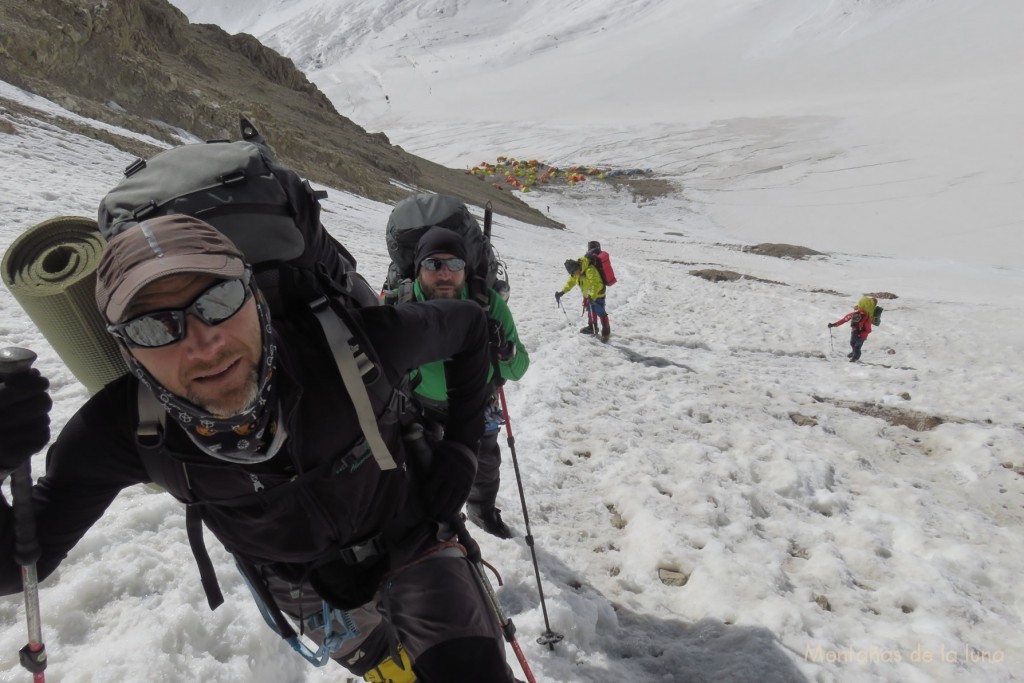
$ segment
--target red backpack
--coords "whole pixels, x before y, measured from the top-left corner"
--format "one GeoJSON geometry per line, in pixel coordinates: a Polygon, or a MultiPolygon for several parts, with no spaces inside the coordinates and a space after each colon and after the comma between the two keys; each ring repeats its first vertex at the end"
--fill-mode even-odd
{"type": "Polygon", "coordinates": [[[616,284],[617,281],[610,260],[610,255],[605,251],[589,251],[587,254],[588,259],[597,270],[603,282],[606,287],[616,284]]]}

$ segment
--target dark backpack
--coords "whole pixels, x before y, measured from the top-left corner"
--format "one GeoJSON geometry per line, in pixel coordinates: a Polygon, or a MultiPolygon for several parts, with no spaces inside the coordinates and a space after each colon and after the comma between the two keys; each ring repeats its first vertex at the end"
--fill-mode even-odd
{"type": "Polygon", "coordinates": [[[610,255],[605,251],[588,251],[586,255],[591,264],[595,267],[599,274],[604,285],[607,287],[614,285],[617,281],[610,260],[610,255]]]}
{"type": "MultiPolygon", "coordinates": [[[[107,239],[147,218],[170,214],[187,214],[202,219],[227,235],[246,256],[273,316],[283,316],[320,329],[334,357],[338,373],[353,402],[367,444],[381,469],[394,469],[400,465],[390,453],[380,426],[408,423],[411,397],[407,383],[391,386],[368,339],[349,312],[353,308],[380,305],[379,297],[356,271],[356,260],[320,223],[320,201],[327,193],[314,191],[308,181],[275,160],[261,136],[243,118],[241,142],[214,141],[171,148],[127,167],[124,179],[101,200],[98,221],[100,232],[107,239]]],[[[201,539],[201,504],[230,505],[230,501],[191,501],[185,466],[163,455],[163,428],[166,412],[151,391],[140,383],[138,395],[138,421],[136,438],[141,458],[152,480],[186,503],[186,524],[211,608],[223,602],[211,562],[201,539]]]]}
{"type": "MultiPolygon", "coordinates": [[[[246,256],[273,315],[294,317],[312,311],[332,350],[347,352],[338,357],[338,369],[354,402],[362,408],[370,398],[372,415],[381,415],[393,397],[373,348],[344,309],[380,305],[379,299],[363,277],[356,272],[356,259],[321,225],[319,199],[326,197],[291,169],[277,163],[260,134],[242,118],[243,141],[218,141],[185,145],[165,150],[147,160],[139,159],[126,169],[124,179],[102,199],[98,214],[98,228],[106,240],[146,218],[170,214],[188,214],[203,220],[227,235],[246,256]]],[[[390,455],[380,451],[378,442],[374,447],[379,465],[396,465],[390,455]]],[[[378,426],[361,412],[361,424],[368,439],[378,426]]]]}
{"type": "Polygon", "coordinates": [[[489,236],[489,206],[485,216],[484,231],[464,203],[452,196],[424,193],[410,196],[396,204],[389,217],[386,232],[386,243],[391,262],[383,289],[385,292],[399,289],[416,278],[414,259],[415,248],[422,235],[432,227],[439,226],[453,230],[463,236],[466,245],[468,266],[467,280],[471,297],[487,306],[489,289],[496,289],[507,299],[509,288],[506,268],[494,249],[489,236]]]}

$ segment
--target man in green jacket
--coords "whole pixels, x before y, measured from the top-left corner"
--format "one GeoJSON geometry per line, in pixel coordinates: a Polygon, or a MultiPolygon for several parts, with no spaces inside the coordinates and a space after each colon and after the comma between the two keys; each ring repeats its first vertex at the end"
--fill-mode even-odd
{"type": "MultiPolygon", "coordinates": [[[[415,251],[416,278],[412,289],[414,300],[419,301],[438,299],[468,299],[467,274],[467,254],[464,240],[457,232],[441,227],[433,227],[422,236],[415,251]]],[[[495,504],[499,488],[501,455],[498,440],[500,426],[504,421],[496,390],[485,415],[485,430],[480,443],[477,474],[466,505],[469,519],[488,532],[500,538],[508,538],[512,535],[495,504]]],[[[488,293],[488,315],[492,322],[492,342],[497,341],[496,364],[502,380],[519,380],[529,367],[529,356],[519,337],[510,309],[504,299],[491,288],[488,293]]],[[[447,391],[443,363],[435,362],[420,367],[413,375],[415,390],[428,420],[442,424],[447,410],[447,391]]]]}

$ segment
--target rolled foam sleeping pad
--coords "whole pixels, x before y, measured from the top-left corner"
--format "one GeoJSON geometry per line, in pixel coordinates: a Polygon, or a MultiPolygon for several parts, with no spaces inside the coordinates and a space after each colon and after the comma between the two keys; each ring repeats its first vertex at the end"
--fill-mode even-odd
{"type": "Polygon", "coordinates": [[[75,377],[93,394],[109,382],[126,373],[127,369],[116,343],[106,329],[106,324],[96,307],[95,298],[96,269],[106,243],[94,219],[64,216],[50,219],[30,228],[13,242],[4,255],[1,267],[3,282],[75,377]]]}

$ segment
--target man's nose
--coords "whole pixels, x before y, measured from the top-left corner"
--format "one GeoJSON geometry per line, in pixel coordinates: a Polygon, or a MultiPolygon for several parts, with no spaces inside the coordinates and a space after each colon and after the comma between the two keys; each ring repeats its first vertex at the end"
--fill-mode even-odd
{"type": "Polygon", "coordinates": [[[186,318],[186,334],[184,340],[186,350],[191,356],[202,357],[217,354],[224,341],[223,329],[218,325],[208,325],[195,315],[189,314],[186,318]]]}

